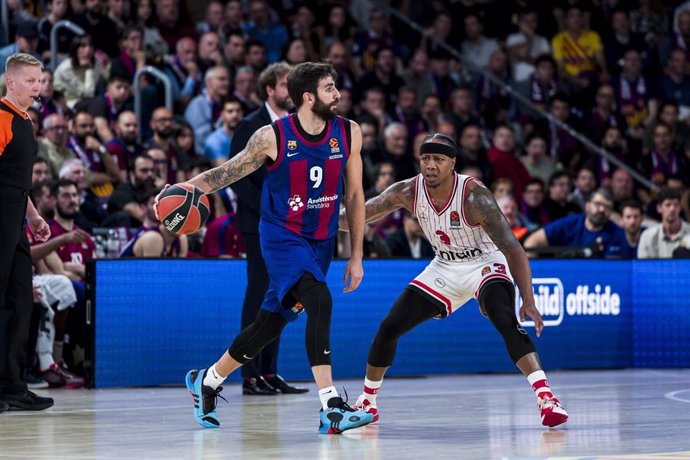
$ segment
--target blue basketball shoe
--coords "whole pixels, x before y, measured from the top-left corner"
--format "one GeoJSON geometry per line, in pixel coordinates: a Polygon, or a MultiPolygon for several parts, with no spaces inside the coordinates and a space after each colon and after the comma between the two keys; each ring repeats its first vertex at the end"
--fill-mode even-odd
{"type": "Polygon", "coordinates": [[[215,390],[210,387],[203,385],[203,379],[205,375],[206,369],[198,370],[195,369],[188,372],[185,379],[187,388],[192,396],[194,401],[194,416],[196,421],[204,428],[219,428],[220,426],[216,409],[217,398],[225,399],[218,394],[222,391],[221,385],[215,390]]]}
{"type": "Polygon", "coordinates": [[[361,410],[356,410],[351,407],[340,397],[333,397],[328,402],[329,409],[320,411],[320,423],[318,432],[322,434],[338,434],[347,430],[364,426],[372,422],[374,417],[373,414],[368,413],[361,410]]]}

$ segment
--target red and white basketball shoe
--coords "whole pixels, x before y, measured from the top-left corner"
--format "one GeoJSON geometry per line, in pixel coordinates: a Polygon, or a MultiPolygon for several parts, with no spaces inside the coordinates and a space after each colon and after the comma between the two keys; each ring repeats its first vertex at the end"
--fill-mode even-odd
{"type": "Polygon", "coordinates": [[[379,415],[378,410],[376,405],[371,403],[365,394],[361,394],[358,398],[356,403],[353,407],[357,410],[361,410],[365,412],[373,415],[373,421],[369,424],[377,424],[379,420],[379,415]]]}
{"type": "Polygon", "coordinates": [[[568,419],[568,414],[557,398],[549,394],[538,398],[537,405],[541,412],[541,418],[543,426],[554,427],[566,422],[568,419]]]}

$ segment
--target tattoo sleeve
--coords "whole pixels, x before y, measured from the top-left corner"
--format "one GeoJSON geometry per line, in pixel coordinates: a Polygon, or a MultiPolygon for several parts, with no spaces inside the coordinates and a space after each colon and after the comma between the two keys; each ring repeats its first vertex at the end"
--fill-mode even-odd
{"type": "Polygon", "coordinates": [[[466,212],[472,224],[480,224],[484,230],[501,252],[506,253],[515,248],[521,248],[508,223],[490,191],[486,187],[472,182],[470,191],[465,200],[466,212]]]}
{"type": "Polygon", "coordinates": [[[517,284],[523,299],[523,305],[534,305],[531,271],[527,256],[519,242],[513,233],[508,223],[490,191],[485,186],[473,182],[469,184],[470,189],[464,203],[470,223],[475,224],[480,224],[484,230],[506,258],[511,273],[517,284]]]}
{"type": "MultiPolygon", "coordinates": [[[[365,223],[371,223],[377,221],[396,209],[403,208],[411,210],[414,191],[414,178],[412,179],[394,183],[378,195],[366,201],[365,206],[365,223]]],[[[339,222],[340,229],[344,230],[348,229],[347,222],[344,211],[340,211],[339,222]]]]}
{"type": "Polygon", "coordinates": [[[271,141],[274,139],[272,126],[268,125],[263,127],[254,133],[249,140],[246,147],[238,154],[223,164],[217,167],[202,173],[189,181],[198,186],[207,194],[213,193],[229,185],[259,169],[266,160],[269,154],[270,147],[276,143],[271,141]]]}

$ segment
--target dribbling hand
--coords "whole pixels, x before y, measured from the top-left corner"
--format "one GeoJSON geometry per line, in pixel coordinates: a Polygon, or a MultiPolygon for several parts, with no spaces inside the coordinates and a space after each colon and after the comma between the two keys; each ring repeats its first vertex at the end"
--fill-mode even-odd
{"type": "Polygon", "coordinates": [[[543,329],[544,324],[541,316],[534,304],[526,304],[524,302],[519,311],[519,317],[521,322],[524,322],[527,316],[533,320],[536,334],[539,338],[543,329]]]}
{"type": "Polygon", "coordinates": [[[359,286],[363,277],[363,268],[361,260],[358,261],[350,259],[345,269],[344,278],[344,286],[343,292],[346,293],[356,290],[359,286]]]}
{"type": "Polygon", "coordinates": [[[161,219],[158,212],[158,204],[160,197],[164,192],[167,189],[172,185],[169,184],[165,184],[165,185],[159,194],[155,197],[154,202],[154,211],[156,218],[156,219],[160,221],[161,219]]]}

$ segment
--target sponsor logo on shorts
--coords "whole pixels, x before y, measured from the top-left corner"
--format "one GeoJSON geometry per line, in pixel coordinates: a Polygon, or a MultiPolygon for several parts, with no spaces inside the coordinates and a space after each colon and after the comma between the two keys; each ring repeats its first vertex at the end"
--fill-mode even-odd
{"type": "MultiPolygon", "coordinates": [[[[616,316],[620,314],[621,299],[619,294],[612,290],[611,285],[577,285],[574,291],[566,292],[562,282],[559,278],[533,278],[533,287],[535,304],[542,317],[545,326],[557,326],[561,324],[566,314],[570,316],[616,316]]],[[[515,310],[517,315],[523,299],[519,294],[516,298],[515,310]]],[[[519,324],[523,326],[535,326],[531,318],[519,324]]]]}
{"type": "Polygon", "coordinates": [[[453,210],[450,214],[450,227],[453,228],[457,228],[461,227],[460,216],[458,212],[453,210]]]}
{"type": "Polygon", "coordinates": [[[287,143],[287,148],[290,150],[295,150],[297,147],[297,141],[295,140],[288,140],[287,143]]]}
{"type": "Polygon", "coordinates": [[[172,220],[165,219],[164,224],[165,226],[168,231],[173,231],[173,230],[186,216],[179,214],[181,213],[176,213],[172,220]]]}
{"type": "Polygon", "coordinates": [[[446,281],[441,278],[436,278],[434,282],[437,287],[442,288],[446,287],[446,281]]]}

